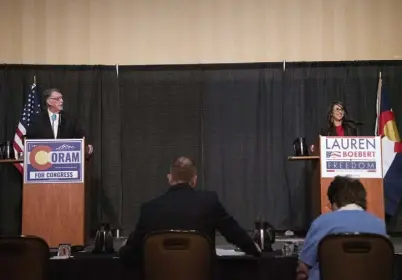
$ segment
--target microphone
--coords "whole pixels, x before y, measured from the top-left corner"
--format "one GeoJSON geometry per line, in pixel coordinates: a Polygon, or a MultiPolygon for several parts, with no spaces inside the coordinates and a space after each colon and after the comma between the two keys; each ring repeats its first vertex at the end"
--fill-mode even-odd
{"type": "Polygon", "coordinates": [[[358,126],[364,125],[364,123],[359,121],[351,120],[345,120],[342,122],[346,123],[350,123],[358,126]]]}

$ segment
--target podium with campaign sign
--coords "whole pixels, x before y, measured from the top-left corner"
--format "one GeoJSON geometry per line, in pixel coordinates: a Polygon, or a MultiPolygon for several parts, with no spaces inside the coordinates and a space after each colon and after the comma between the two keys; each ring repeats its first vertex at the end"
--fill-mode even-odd
{"type": "Polygon", "coordinates": [[[348,176],[359,179],[366,189],[367,195],[367,211],[382,219],[385,219],[384,204],[381,144],[381,137],[326,137],[320,136],[320,188],[321,214],[330,211],[329,207],[329,202],[327,196],[327,192],[329,185],[335,176],[348,176]]]}
{"type": "Polygon", "coordinates": [[[38,236],[46,240],[50,247],[56,247],[60,244],[84,245],[86,236],[85,223],[86,212],[85,197],[85,151],[84,139],[57,139],[35,140],[25,139],[23,196],[22,211],[22,234],[38,236]]]}
{"type": "Polygon", "coordinates": [[[346,137],[320,136],[319,143],[315,150],[314,155],[298,157],[289,157],[290,160],[307,160],[313,162],[311,193],[311,202],[313,218],[330,211],[330,204],[327,195],[327,191],[330,184],[335,176],[348,176],[359,179],[365,187],[367,194],[367,210],[383,220],[385,215],[384,210],[383,178],[381,148],[381,137],[346,137]]]}

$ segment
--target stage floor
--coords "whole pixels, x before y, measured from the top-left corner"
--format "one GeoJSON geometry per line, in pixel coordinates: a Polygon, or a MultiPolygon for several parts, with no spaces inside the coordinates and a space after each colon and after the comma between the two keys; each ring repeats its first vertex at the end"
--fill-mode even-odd
{"type": "MultiPolygon", "coordinates": [[[[293,237],[291,238],[283,236],[277,236],[276,241],[273,246],[274,251],[280,251],[283,247],[286,242],[292,242],[297,243],[300,249],[303,247],[304,238],[293,237]]],[[[217,234],[215,241],[216,243],[216,248],[223,249],[227,249],[227,250],[236,248],[232,244],[228,243],[223,236],[217,234]]],[[[394,250],[395,254],[402,255],[402,237],[391,237],[391,240],[394,246],[394,250]]],[[[114,238],[114,247],[116,251],[118,251],[127,238],[125,236],[120,238],[114,238]]],[[[93,244],[85,247],[84,252],[91,252],[93,248],[93,244]]],[[[57,249],[53,249],[50,251],[57,251],[57,249]]]]}
{"type": "MultiPolygon", "coordinates": [[[[273,244],[273,249],[276,250],[281,250],[286,242],[293,242],[298,243],[300,247],[304,242],[304,238],[287,238],[284,236],[278,236],[274,245],[273,244]]],[[[220,235],[216,237],[216,247],[219,248],[226,249],[230,249],[234,248],[234,246],[227,242],[224,237],[220,235]]],[[[394,246],[395,255],[396,254],[402,254],[402,237],[391,237],[391,240],[394,246]]]]}

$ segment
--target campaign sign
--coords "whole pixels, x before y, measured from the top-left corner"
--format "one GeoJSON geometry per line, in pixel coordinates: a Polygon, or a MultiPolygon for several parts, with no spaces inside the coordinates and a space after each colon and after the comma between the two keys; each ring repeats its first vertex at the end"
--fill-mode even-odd
{"type": "Polygon", "coordinates": [[[382,178],[381,149],[381,141],[380,137],[325,137],[321,136],[320,146],[321,156],[321,177],[326,178],[331,178],[339,175],[342,176],[348,176],[360,178],[382,178]]]}
{"type": "Polygon", "coordinates": [[[56,139],[52,140],[25,140],[24,167],[24,183],[79,183],[84,181],[84,144],[83,139],[56,139]]]}

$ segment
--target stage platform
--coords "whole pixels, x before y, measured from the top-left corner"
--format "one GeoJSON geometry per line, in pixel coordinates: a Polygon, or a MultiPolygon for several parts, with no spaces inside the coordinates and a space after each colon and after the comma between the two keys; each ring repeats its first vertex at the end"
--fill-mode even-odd
{"type": "MultiPolygon", "coordinates": [[[[286,242],[293,242],[297,243],[301,248],[304,242],[304,237],[297,237],[287,238],[284,236],[278,236],[274,245],[273,244],[273,249],[276,250],[281,250],[286,242]]],[[[395,254],[401,254],[402,256],[402,237],[393,237],[391,236],[390,238],[394,246],[394,250],[395,254]]],[[[223,236],[217,236],[216,241],[216,247],[221,248],[234,248],[231,244],[227,243],[223,236]]]]}
{"type": "MultiPolygon", "coordinates": [[[[132,268],[126,268],[122,267],[118,257],[117,252],[126,238],[115,239],[115,244],[116,253],[112,254],[92,254],[93,246],[87,246],[82,252],[75,252],[71,258],[65,259],[59,259],[51,258],[49,280],[81,280],[94,279],[99,280],[122,279],[138,280],[142,279],[139,266],[138,268],[134,263],[132,268]]],[[[230,280],[292,280],[296,279],[297,255],[285,256],[277,253],[265,253],[259,258],[244,255],[230,256],[218,256],[217,261],[217,267],[220,275],[215,279],[230,280]]],[[[394,280],[402,280],[402,237],[395,237],[391,238],[395,248],[394,280]]],[[[223,237],[218,235],[216,239],[216,246],[220,249],[234,249],[233,245],[227,243],[223,237]]],[[[280,251],[283,246],[289,239],[284,237],[278,236],[277,241],[274,245],[274,249],[280,251]]],[[[293,241],[302,244],[304,238],[292,238],[293,241]]],[[[56,251],[52,250],[52,256],[56,255],[56,251]]]]}
{"type": "MultiPolygon", "coordinates": [[[[304,242],[304,237],[285,237],[284,235],[280,235],[276,237],[276,241],[272,246],[275,251],[279,251],[283,248],[285,243],[288,242],[296,243],[301,250],[304,242]]],[[[216,248],[227,250],[235,249],[235,246],[227,242],[225,238],[218,233],[215,240],[216,248]]],[[[390,238],[394,246],[394,250],[395,254],[402,255],[402,236],[394,236],[396,237],[391,236],[390,238]]],[[[114,247],[117,252],[128,237],[122,237],[120,238],[114,238],[114,247]]],[[[87,245],[82,252],[92,252],[93,248],[93,245],[87,245]]],[[[51,249],[51,252],[57,252],[57,249],[51,249]]]]}
{"type": "MultiPolygon", "coordinates": [[[[87,246],[84,251],[74,253],[73,257],[66,259],[59,259],[51,258],[50,263],[49,280],[83,280],[94,279],[99,280],[122,279],[138,280],[142,279],[139,264],[134,264],[129,268],[122,267],[118,257],[117,252],[113,254],[95,254],[91,253],[93,246],[87,246]]],[[[214,279],[231,280],[292,280],[296,279],[297,255],[285,256],[275,253],[265,253],[259,258],[248,256],[218,256],[217,261],[218,276],[214,279]]],[[[394,280],[402,280],[402,238],[392,238],[395,247],[394,280]]],[[[231,249],[234,247],[227,243],[223,237],[217,236],[216,242],[217,248],[224,249],[231,249]]],[[[278,240],[273,248],[279,251],[287,240],[278,236],[278,240]]],[[[115,240],[115,245],[117,251],[126,238],[120,238],[115,240]]],[[[303,241],[302,237],[293,240],[299,243],[303,241]]]]}

